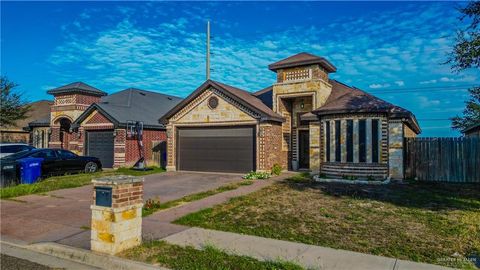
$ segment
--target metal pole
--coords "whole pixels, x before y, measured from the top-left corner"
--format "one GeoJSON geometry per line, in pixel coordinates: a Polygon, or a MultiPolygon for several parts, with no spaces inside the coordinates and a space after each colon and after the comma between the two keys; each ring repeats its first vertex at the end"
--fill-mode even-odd
{"type": "Polygon", "coordinates": [[[209,80],[210,78],[210,21],[207,21],[207,37],[206,60],[206,80],[209,80]]]}

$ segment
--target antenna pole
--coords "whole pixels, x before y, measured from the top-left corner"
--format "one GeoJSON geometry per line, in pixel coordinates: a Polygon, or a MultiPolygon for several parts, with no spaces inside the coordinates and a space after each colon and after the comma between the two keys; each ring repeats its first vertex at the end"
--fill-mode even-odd
{"type": "Polygon", "coordinates": [[[206,80],[209,80],[210,78],[210,21],[207,21],[207,40],[206,57],[206,80]]]}

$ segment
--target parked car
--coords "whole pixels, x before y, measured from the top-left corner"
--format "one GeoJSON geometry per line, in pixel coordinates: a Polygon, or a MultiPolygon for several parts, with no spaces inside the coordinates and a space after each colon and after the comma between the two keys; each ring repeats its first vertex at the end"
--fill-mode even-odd
{"type": "Polygon", "coordinates": [[[0,143],[0,158],[2,158],[12,154],[26,150],[34,149],[34,147],[24,143],[0,143]]]}
{"type": "Polygon", "coordinates": [[[61,149],[29,149],[8,156],[0,159],[0,164],[10,164],[20,159],[30,157],[39,158],[43,158],[42,167],[42,176],[63,174],[71,172],[79,172],[92,173],[102,169],[102,165],[99,159],[95,157],[85,156],[80,156],[70,151],[61,149]]]}

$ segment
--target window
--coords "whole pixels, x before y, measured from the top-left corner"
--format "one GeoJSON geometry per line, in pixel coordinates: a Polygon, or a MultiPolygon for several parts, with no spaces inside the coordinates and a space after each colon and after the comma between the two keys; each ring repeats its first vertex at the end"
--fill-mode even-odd
{"type": "Polygon", "coordinates": [[[340,120],[336,120],[335,123],[335,160],[336,162],[340,162],[341,160],[341,124],[340,120]]]}
{"type": "Polygon", "coordinates": [[[58,155],[62,158],[73,158],[77,157],[77,155],[69,151],[65,150],[57,150],[57,155],[58,155]]]}
{"type": "Polygon", "coordinates": [[[348,162],[353,162],[353,120],[347,120],[347,124],[346,145],[346,155],[347,153],[346,160],[348,162]]]}
{"type": "Polygon", "coordinates": [[[31,155],[31,157],[44,158],[55,158],[56,156],[54,151],[52,150],[43,150],[38,152],[37,152],[31,155]]]}
{"type": "Polygon", "coordinates": [[[328,121],[325,122],[326,126],[325,128],[326,130],[326,161],[329,162],[330,162],[330,122],[328,121]]]}
{"type": "Polygon", "coordinates": [[[379,129],[379,123],[378,119],[373,119],[371,129],[372,127],[372,162],[376,163],[378,162],[379,152],[378,154],[379,142],[379,135],[378,137],[379,129]]]}
{"type": "Polygon", "coordinates": [[[360,120],[359,121],[359,162],[366,162],[366,120],[364,119],[360,120]]]}

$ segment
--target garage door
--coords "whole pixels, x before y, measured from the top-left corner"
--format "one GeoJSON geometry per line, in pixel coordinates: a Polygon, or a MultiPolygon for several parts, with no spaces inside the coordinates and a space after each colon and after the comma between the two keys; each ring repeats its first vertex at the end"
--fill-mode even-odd
{"type": "Polygon", "coordinates": [[[87,148],[86,155],[99,158],[101,162],[103,167],[108,168],[112,168],[114,159],[114,142],[113,131],[97,131],[93,132],[87,132],[87,148]]]}
{"type": "Polygon", "coordinates": [[[228,172],[238,172],[243,173],[251,171],[255,169],[255,154],[254,127],[244,127],[228,128],[217,127],[213,128],[197,128],[179,129],[177,137],[177,165],[180,170],[195,171],[228,172]]]}

